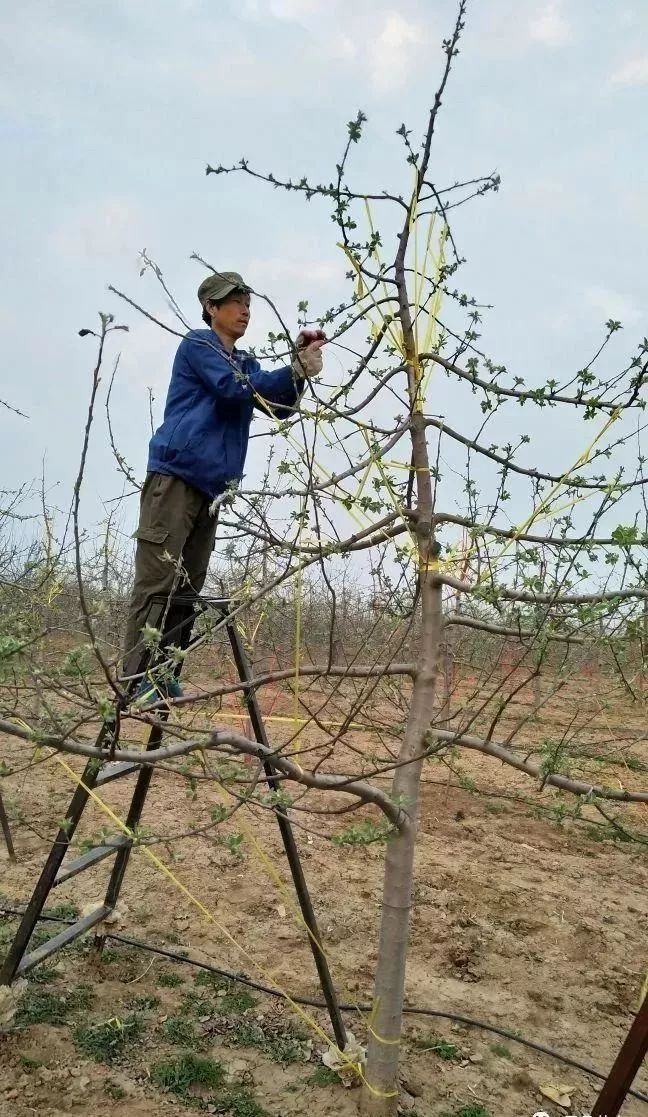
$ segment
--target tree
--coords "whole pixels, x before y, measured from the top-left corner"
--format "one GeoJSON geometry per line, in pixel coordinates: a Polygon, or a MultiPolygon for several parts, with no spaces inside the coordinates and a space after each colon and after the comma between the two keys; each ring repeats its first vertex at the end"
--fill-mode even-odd
{"type": "MultiPolygon", "coordinates": [[[[414,180],[410,194],[352,189],[348,184],[349,163],[367,122],[362,111],[349,123],[345,147],[330,184],[280,178],[241,162],[207,167],[208,175],[237,174],[331,207],[350,292],[343,302],[314,318],[330,332],[331,350],[354,358],[340,385],[314,384],[300,413],[281,423],[269,418],[268,436],[279,445],[258,488],[246,483],[220,500],[221,526],[231,537],[225,557],[236,582],[232,613],[245,625],[250,645],[277,652],[277,665],[256,674],[258,689],[289,679],[295,705],[295,730],[273,741],[272,760],[286,781],[282,808],[314,818],[320,793],[335,797],[328,811],[369,811],[362,826],[350,829],[349,841],[385,841],[386,851],[379,948],[362,1099],[365,1114],[390,1117],[397,1111],[399,1057],[421,773],[427,763],[442,763],[461,776],[461,757],[472,751],[512,766],[545,787],[573,795],[575,812],[601,811],[610,826],[623,826],[607,804],[648,801],[648,793],[596,786],[569,773],[570,758],[584,741],[586,725],[576,712],[559,739],[537,739],[538,713],[579,673],[594,647],[633,702],[646,702],[640,686],[646,659],[645,631],[647,514],[645,469],[640,440],[648,357],[646,338],[626,366],[600,373],[622,325],[609,319],[601,345],[582,368],[533,386],[480,351],[481,304],[452,284],[463,262],[452,229],[453,209],[500,187],[497,174],[441,185],[431,171],[435,129],[463,32],[466,2],[461,0],[421,144],[402,123],[405,174],[414,180]],[[439,694],[440,659],[461,650],[478,674],[468,700],[454,701],[450,680],[439,694]],[[546,444],[547,415],[554,429],[569,432],[568,465],[544,464],[557,450],[546,444]],[[348,746],[354,721],[370,721],[379,741],[374,751],[348,746]],[[535,685],[531,707],[520,715],[515,706],[519,694],[535,685]],[[372,711],[382,699],[402,714],[402,722],[372,711]],[[395,227],[398,241],[394,259],[384,259],[384,246],[395,227]],[[332,729],[326,715],[335,702],[346,707],[332,729]],[[349,565],[363,590],[350,602],[349,565]],[[318,732],[317,743],[303,743],[303,722],[318,732]],[[329,688],[317,695],[308,691],[309,679],[329,688]],[[389,794],[379,784],[386,773],[394,774],[389,794]],[[295,642],[290,662],[284,663],[288,638],[295,642]],[[510,436],[528,416],[529,430],[510,436]]],[[[256,772],[228,775],[222,762],[245,755],[260,759],[260,746],[226,727],[206,730],[186,715],[205,693],[180,700],[173,740],[148,754],[149,763],[168,763],[200,751],[216,758],[204,771],[232,796],[231,811],[268,809],[256,772]]],[[[22,728],[15,723],[16,702],[1,724],[3,731],[69,752],[104,759],[108,752],[82,740],[80,729],[111,710],[81,670],[73,692],[86,706],[68,720],[46,714],[22,728]]],[[[96,636],[96,603],[87,591],[79,517],[83,459],[75,492],[76,558],[79,598],[91,644],[109,689],[118,692],[114,671],[96,636]]],[[[293,350],[285,317],[274,307],[279,325],[262,353],[280,360],[293,350]]],[[[115,323],[104,315],[85,445],[89,436],[104,341],[115,323]]],[[[207,691],[220,700],[239,685],[228,681],[207,691]]],[[[187,324],[173,300],[179,327],[161,324],[182,336],[187,324]]],[[[216,618],[207,631],[212,640],[225,622],[216,618]]],[[[298,307],[302,322],[310,319],[306,302],[298,307]]],[[[144,258],[168,293],[161,271],[144,258]]],[[[122,722],[144,718],[134,710],[122,722]]],[[[114,292],[140,311],[129,295],[114,292]]]]}

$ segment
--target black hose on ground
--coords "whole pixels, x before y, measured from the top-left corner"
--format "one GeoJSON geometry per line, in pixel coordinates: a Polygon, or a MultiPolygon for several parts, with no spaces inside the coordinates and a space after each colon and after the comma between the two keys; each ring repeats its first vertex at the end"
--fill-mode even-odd
{"type": "MultiPolygon", "coordinates": [[[[404,1006],[404,1014],[443,1019],[494,1034],[532,1050],[536,1051],[602,1081],[606,1081],[607,1075],[591,1067],[540,1043],[525,1038],[507,1029],[456,1013],[422,1007],[404,1006]]],[[[193,959],[185,954],[158,947],[112,932],[104,932],[101,937],[178,962],[196,967],[279,999],[284,999],[281,992],[240,974],[193,959]]],[[[291,998],[295,1003],[308,1007],[323,1009],[327,1007],[323,1000],[290,994],[291,998]]],[[[341,1010],[351,1012],[357,1011],[370,1012],[373,1006],[366,1004],[342,1004],[338,1005],[341,1010]]],[[[70,925],[76,921],[42,914],[40,920],[70,925]]],[[[22,916],[24,911],[2,906],[0,910],[0,916],[22,916]]],[[[648,1095],[630,1088],[627,1095],[648,1104],[648,1095]]]]}

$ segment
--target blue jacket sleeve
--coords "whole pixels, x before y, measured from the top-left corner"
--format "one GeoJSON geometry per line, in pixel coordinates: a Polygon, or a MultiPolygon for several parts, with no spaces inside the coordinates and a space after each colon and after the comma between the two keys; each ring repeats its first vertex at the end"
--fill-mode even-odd
{"type": "Polygon", "coordinates": [[[289,414],[303,392],[303,382],[296,380],[291,367],[286,366],[270,371],[263,371],[256,360],[248,357],[245,361],[245,371],[238,369],[217,346],[201,338],[194,338],[190,336],[181,344],[185,349],[185,356],[193,371],[216,397],[232,401],[250,401],[263,410],[269,410],[278,415],[289,414]]]}
{"type": "Polygon", "coordinates": [[[265,412],[269,412],[278,418],[286,418],[292,414],[303,393],[306,381],[302,378],[296,379],[291,366],[286,366],[270,372],[264,372],[256,360],[251,360],[255,370],[250,374],[250,379],[255,381],[256,393],[254,399],[255,406],[265,412]]]}

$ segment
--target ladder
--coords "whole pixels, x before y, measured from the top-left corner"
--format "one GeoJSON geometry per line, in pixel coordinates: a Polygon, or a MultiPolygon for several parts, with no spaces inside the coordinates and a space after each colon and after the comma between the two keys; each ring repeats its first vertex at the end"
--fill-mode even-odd
{"type": "Polygon", "coordinates": [[[9,859],[16,862],[16,857],[9,823],[1,792],[0,793],[0,827],[2,830],[6,846],[9,859]]]}
{"type": "MultiPolygon", "coordinates": [[[[163,737],[163,724],[168,712],[157,710],[158,722],[151,728],[142,761],[89,760],[68,807],[63,825],[59,829],[0,971],[0,985],[7,985],[82,936],[105,919],[116,907],[134,841],[126,834],[117,834],[72,860],[66,860],[66,855],[90,797],[89,792],[136,773],[135,784],[126,819],[129,835],[139,826],[154,768],[145,764],[145,752],[158,747],[163,737]],[[28,951],[30,941],[45,904],[54,888],[109,858],[115,858],[103,903],[36,948],[28,951]]],[[[165,645],[178,633],[177,643],[189,649],[197,643],[190,635],[196,614],[212,608],[218,612],[225,625],[234,660],[241,682],[248,715],[256,740],[266,748],[270,748],[245,649],[233,619],[229,617],[230,605],[229,599],[184,594],[171,597],[159,595],[152,599],[147,621],[157,628],[163,624],[171,603],[182,610],[185,619],[164,635],[165,645]]],[[[342,1050],[346,1046],[347,1038],[327,960],[322,948],[317,921],[288,812],[276,805],[273,810],[277,822],[337,1045],[342,1050]]],[[[119,744],[112,724],[104,723],[98,733],[95,746],[109,749],[118,755],[119,744]]],[[[130,683],[124,703],[125,707],[150,661],[150,652],[143,651],[137,677],[130,683]]],[[[266,781],[271,790],[278,791],[280,784],[270,758],[263,761],[266,781]]]]}

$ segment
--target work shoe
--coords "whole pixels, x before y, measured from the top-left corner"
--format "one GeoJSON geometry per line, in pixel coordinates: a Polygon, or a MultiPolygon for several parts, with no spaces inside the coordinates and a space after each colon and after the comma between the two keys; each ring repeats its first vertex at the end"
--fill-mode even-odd
{"type": "Polygon", "coordinates": [[[138,709],[144,709],[158,702],[168,699],[174,699],[182,697],[184,692],[176,677],[172,677],[169,681],[152,681],[146,678],[142,678],[131,700],[131,704],[137,706],[138,709]]]}

